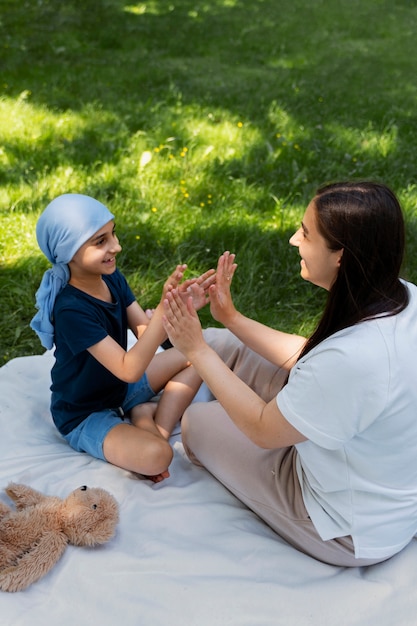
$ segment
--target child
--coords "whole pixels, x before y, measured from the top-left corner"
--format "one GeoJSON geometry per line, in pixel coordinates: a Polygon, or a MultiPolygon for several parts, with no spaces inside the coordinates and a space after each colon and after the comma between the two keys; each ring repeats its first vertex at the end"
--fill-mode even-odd
{"type": "Polygon", "coordinates": [[[123,275],[116,268],[116,255],[122,250],[115,232],[114,216],[103,204],[88,196],[77,194],[64,194],[52,201],[38,220],[36,231],[39,246],[53,266],[45,273],[36,296],[38,312],[30,323],[46,349],[51,349],[55,344],[55,363],[51,371],[52,384],[51,411],[55,425],[70,445],[77,451],[84,452],[123,468],[149,477],[156,483],[169,476],[168,470],[173,454],[168,440],[173,428],[199,388],[201,380],[189,362],[174,348],[154,354],[166,335],[162,323],[162,302],[168,291],[176,286],[185,297],[191,294],[197,309],[206,304],[206,291],[214,279],[214,270],[210,270],[198,278],[181,282],[186,265],[179,265],[164,284],[161,300],[150,319],[137,302],[123,275]],[[127,350],[127,329],[136,335],[137,342],[127,350]],[[147,402],[163,389],[164,393],[158,404],[147,402]]]}

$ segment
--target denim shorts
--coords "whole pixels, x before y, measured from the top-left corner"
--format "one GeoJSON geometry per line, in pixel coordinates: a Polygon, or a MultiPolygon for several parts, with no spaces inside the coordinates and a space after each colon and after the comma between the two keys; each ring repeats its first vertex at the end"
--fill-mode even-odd
{"type": "Polygon", "coordinates": [[[148,380],[146,372],[140,380],[135,383],[129,383],[126,395],[123,403],[121,407],[110,409],[106,409],[92,413],[75,428],[64,437],[71,447],[77,451],[87,453],[94,457],[105,461],[103,450],[104,439],[112,428],[124,421],[129,424],[128,417],[129,411],[135,406],[148,401],[154,397],[155,393],[150,386],[148,380]]]}

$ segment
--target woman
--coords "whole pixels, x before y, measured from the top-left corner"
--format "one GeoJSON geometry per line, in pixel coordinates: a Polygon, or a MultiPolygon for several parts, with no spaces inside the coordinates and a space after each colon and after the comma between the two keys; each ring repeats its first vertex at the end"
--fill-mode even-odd
{"type": "Polygon", "coordinates": [[[245,317],[235,309],[230,294],[230,284],[235,269],[234,256],[226,252],[219,259],[215,286],[210,287],[211,313],[230,331],[209,329],[204,334],[190,300],[186,305],[174,290],[165,300],[164,326],[173,344],[186,356],[212,391],[217,401],[189,406],[183,420],[184,443],[190,458],[207,469],[279,534],[298,549],[326,563],[342,566],[368,565],[383,561],[402,550],[417,532],[417,340],[417,287],[399,279],[404,247],[404,225],[401,209],[394,193],[381,183],[336,183],[320,189],[307,207],[302,223],[289,242],[300,250],[302,278],[329,291],[327,303],[319,324],[309,340],[273,330],[245,317]]]}

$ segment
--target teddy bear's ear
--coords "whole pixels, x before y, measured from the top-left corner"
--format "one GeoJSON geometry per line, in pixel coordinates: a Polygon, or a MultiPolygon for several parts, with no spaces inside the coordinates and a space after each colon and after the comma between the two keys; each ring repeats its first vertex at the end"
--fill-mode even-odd
{"type": "Polygon", "coordinates": [[[119,511],[117,501],[107,492],[100,489],[90,489],[88,499],[84,502],[79,502],[69,514],[67,517],[65,525],[65,532],[69,540],[73,545],[84,546],[92,546],[96,544],[101,544],[106,542],[114,536],[117,523],[119,519],[119,511]]]}

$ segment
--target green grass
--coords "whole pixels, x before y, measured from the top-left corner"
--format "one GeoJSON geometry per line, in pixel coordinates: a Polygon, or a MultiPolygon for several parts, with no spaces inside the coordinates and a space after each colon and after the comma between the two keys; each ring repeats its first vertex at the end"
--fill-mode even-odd
{"type": "MultiPolygon", "coordinates": [[[[0,0],[0,295],[2,311],[0,322],[0,363],[17,356],[42,352],[40,343],[28,325],[34,313],[34,295],[47,264],[38,249],[34,233],[37,216],[52,198],[63,192],[87,193],[106,203],[115,214],[123,251],[118,261],[144,308],[157,302],[163,280],[178,262],[188,262],[192,274],[213,265],[224,248],[236,252],[239,266],[233,287],[237,307],[263,322],[293,332],[310,333],[321,308],[325,294],[300,279],[297,253],[287,243],[316,187],[327,180],[365,177],[385,181],[399,194],[406,215],[408,252],[403,275],[417,281],[417,154],[416,150],[417,108],[416,50],[417,6],[412,0],[393,3],[388,0],[194,0],[158,0],[135,3],[118,0],[36,0],[0,0]]],[[[212,323],[208,310],[201,314],[204,325],[212,323]]]]}

